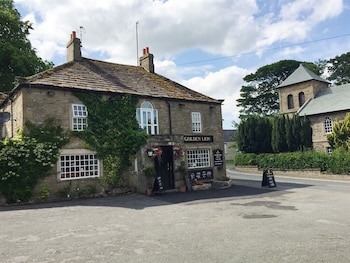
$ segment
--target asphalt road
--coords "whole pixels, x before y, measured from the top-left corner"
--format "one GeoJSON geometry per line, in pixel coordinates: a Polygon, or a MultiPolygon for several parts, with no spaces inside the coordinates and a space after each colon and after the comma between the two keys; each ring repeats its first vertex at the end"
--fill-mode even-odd
{"type": "Polygon", "coordinates": [[[288,178],[276,176],[277,188],[261,188],[259,175],[228,171],[234,182],[233,186],[229,188],[181,193],[168,193],[151,197],[137,194],[116,197],[81,200],[44,204],[4,207],[0,207],[0,262],[168,262],[330,262],[350,262],[350,182],[288,178]]]}

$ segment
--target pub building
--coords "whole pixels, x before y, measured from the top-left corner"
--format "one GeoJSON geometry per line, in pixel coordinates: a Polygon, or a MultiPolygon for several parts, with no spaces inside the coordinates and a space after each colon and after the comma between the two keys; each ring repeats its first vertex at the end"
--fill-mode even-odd
{"type": "MultiPolygon", "coordinates": [[[[145,145],[141,146],[134,158],[132,166],[122,175],[124,184],[133,192],[145,193],[147,183],[145,168],[154,167],[156,174],[153,187],[155,191],[160,189],[164,191],[177,189],[187,183],[208,182],[226,176],[226,172],[223,153],[224,148],[221,107],[223,100],[215,99],[193,90],[156,73],[152,54],[145,48],[137,66],[112,63],[83,57],[81,53],[81,42],[74,31],[67,45],[67,62],[54,68],[23,79],[0,103],[0,111],[10,113],[12,120],[1,124],[2,137],[15,137],[27,121],[39,124],[51,117],[61,120],[62,127],[69,131],[82,130],[89,125],[89,109],[73,93],[78,92],[98,93],[106,98],[117,98],[126,94],[137,98],[138,103],[135,109],[135,116],[140,128],[146,131],[149,136],[145,145]]],[[[99,159],[96,152],[87,148],[82,140],[76,137],[61,149],[59,159],[49,176],[41,184],[48,184],[51,190],[50,197],[54,197],[67,186],[84,188],[94,185],[98,190],[101,186],[96,178],[103,178],[103,160],[99,159]]]]}

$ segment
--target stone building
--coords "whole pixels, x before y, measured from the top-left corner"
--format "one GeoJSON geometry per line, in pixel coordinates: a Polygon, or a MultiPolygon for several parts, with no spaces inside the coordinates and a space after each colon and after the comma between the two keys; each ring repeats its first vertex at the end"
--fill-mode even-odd
{"type": "Polygon", "coordinates": [[[350,105],[348,99],[350,95],[350,84],[346,84],[337,86],[331,86],[329,81],[322,78],[306,68],[301,64],[289,77],[278,86],[280,106],[280,113],[290,116],[297,114],[301,116],[306,116],[309,118],[313,132],[312,138],[313,142],[313,149],[330,153],[331,149],[327,140],[327,134],[331,133],[334,122],[340,120],[344,119],[346,113],[350,111],[350,105]]]}
{"type": "Polygon", "coordinates": [[[223,130],[224,136],[224,146],[225,160],[228,161],[233,161],[236,153],[237,148],[236,144],[233,140],[233,138],[236,134],[236,130],[225,130],[225,129],[223,130]]]}
{"type": "MultiPolygon", "coordinates": [[[[211,98],[188,88],[156,73],[154,68],[153,57],[148,48],[144,48],[139,67],[112,63],[82,57],[80,40],[73,31],[67,46],[67,62],[52,69],[23,79],[0,104],[0,111],[11,113],[10,121],[3,124],[2,131],[2,137],[14,137],[18,129],[22,129],[27,120],[38,124],[50,117],[54,117],[60,120],[62,127],[68,130],[81,130],[88,125],[88,114],[89,110],[72,92],[79,91],[101,94],[108,97],[129,94],[138,98],[138,103],[135,114],[141,129],[145,129],[149,135],[147,143],[139,149],[132,166],[123,176],[129,188],[133,191],[144,192],[146,188],[146,180],[143,170],[148,167],[156,167],[157,177],[161,177],[162,184],[164,190],[171,190],[185,184],[184,173],[192,180],[212,181],[213,179],[226,176],[223,152],[224,145],[223,138],[221,105],[223,101],[211,98]],[[158,162],[154,155],[161,156],[162,162],[158,162]],[[184,172],[180,173],[180,166],[185,168],[184,172]]],[[[59,160],[51,175],[44,181],[50,185],[53,195],[68,185],[75,187],[86,187],[90,184],[98,182],[97,178],[103,177],[103,160],[98,159],[95,152],[85,148],[83,142],[77,138],[72,138],[68,144],[63,147],[59,160]],[[91,160],[92,167],[85,167],[80,164],[91,160]],[[73,160],[68,163],[64,160],[73,160]]]]}

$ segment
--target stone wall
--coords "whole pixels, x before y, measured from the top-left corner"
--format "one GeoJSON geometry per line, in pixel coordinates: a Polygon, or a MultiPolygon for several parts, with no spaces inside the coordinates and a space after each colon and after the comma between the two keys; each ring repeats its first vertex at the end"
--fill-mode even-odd
{"type": "MultiPolygon", "coordinates": [[[[189,149],[209,149],[211,154],[210,167],[214,173],[214,178],[227,176],[225,166],[215,167],[214,162],[213,151],[217,149],[224,150],[222,122],[221,105],[190,101],[183,101],[168,99],[144,98],[153,104],[154,108],[158,110],[159,126],[160,135],[151,135],[147,141],[146,145],[142,146],[136,155],[133,164],[125,174],[124,178],[126,183],[132,191],[144,192],[146,185],[146,181],[143,172],[144,168],[154,165],[154,161],[145,155],[147,148],[155,145],[166,146],[180,145],[184,152],[189,149]],[[191,114],[194,110],[201,113],[202,129],[202,133],[193,133],[191,114]],[[204,135],[213,137],[213,142],[189,143],[184,141],[184,135],[204,135]]],[[[11,131],[15,134],[18,128],[23,128],[24,122],[28,120],[34,123],[39,124],[43,123],[48,117],[53,117],[59,120],[63,128],[67,130],[71,130],[72,104],[81,104],[81,101],[69,91],[65,90],[38,88],[22,88],[17,95],[12,105],[9,104],[4,110],[11,112],[13,117],[16,121],[13,130],[10,123],[6,123],[7,134],[11,137],[11,131]]],[[[55,199],[64,196],[64,190],[70,189],[70,192],[77,194],[82,191],[85,193],[92,192],[93,188],[99,193],[103,190],[97,179],[79,179],[68,181],[60,181],[58,168],[57,164],[52,170],[51,175],[43,180],[35,189],[37,197],[45,185],[49,185],[51,194],[51,198],[55,199]]],[[[184,156],[178,156],[174,157],[174,166],[175,188],[184,185],[183,175],[177,172],[179,166],[183,166],[187,167],[186,153],[184,156]]],[[[69,143],[63,147],[63,150],[85,151],[83,142],[79,138],[72,137],[69,143]]],[[[140,98],[138,108],[144,100],[140,98]]],[[[103,171],[103,162],[100,163],[103,171]]]]}
{"type": "Polygon", "coordinates": [[[297,112],[297,111],[300,107],[299,106],[299,98],[298,96],[300,92],[304,92],[305,99],[305,103],[308,99],[314,98],[315,94],[320,90],[328,87],[327,83],[320,82],[318,81],[313,80],[311,81],[304,82],[289,86],[279,88],[278,93],[279,91],[280,111],[283,114],[291,114],[297,112]],[[288,109],[288,102],[287,98],[290,93],[293,96],[294,108],[290,109],[288,109]]]}
{"type": "Polygon", "coordinates": [[[334,112],[323,114],[313,116],[309,116],[309,118],[313,132],[313,145],[314,149],[318,151],[327,152],[327,147],[329,147],[329,144],[327,138],[327,134],[325,133],[324,126],[324,122],[326,117],[329,117],[332,121],[332,125],[334,125],[336,121],[343,120],[345,116],[346,112],[344,111],[342,112],[334,112]]]}

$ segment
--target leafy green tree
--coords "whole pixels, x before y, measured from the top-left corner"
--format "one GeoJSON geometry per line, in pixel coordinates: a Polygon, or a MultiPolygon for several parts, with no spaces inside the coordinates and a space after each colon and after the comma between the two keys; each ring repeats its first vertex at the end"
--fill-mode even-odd
{"type": "Polygon", "coordinates": [[[350,52],[343,54],[334,58],[328,60],[326,66],[327,66],[327,70],[330,75],[328,78],[330,81],[334,81],[335,84],[338,85],[349,83],[350,83],[350,52]]]}
{"type": "Polygon", "coordinates": [[[240,93],[240,97],[237,101],[237,107],[241,107],[240,114],[241,120],[251,115],[268,116],[276,114],[279,109],[279,99],[276,87],[280,84],[302,63],[303,65],[317,74],[320,74],[320,67],[314,63],[291,60],[280,60],[282,61],[261,67],[254,73],[247,75],[242,79],[248,84],[241,87],[240,93]]]}
{"type": "Polygon", "coordinates": [[[350,147],[350,113],[347,113],[344,119],[335,123],[333,127],[332,133],[327,136],[328,141],[330,145],[333,149],[342,149],[346,151],[349,151],[350,147]]]}
{"type": "Polygon", "coordinates": [[[15,77],[20,76],[25,77],[53,67],[53,63],[51,62],[44,61],[36,55],[35,49],[33,49],[30,42],[27,38],[29,32],[32,28],[32,24],[28,21],[21,21],[19,12],[14,7],[13,0],[0,0],[0,92],[7,92],[13,88],[15,84],[15,77]]]}

